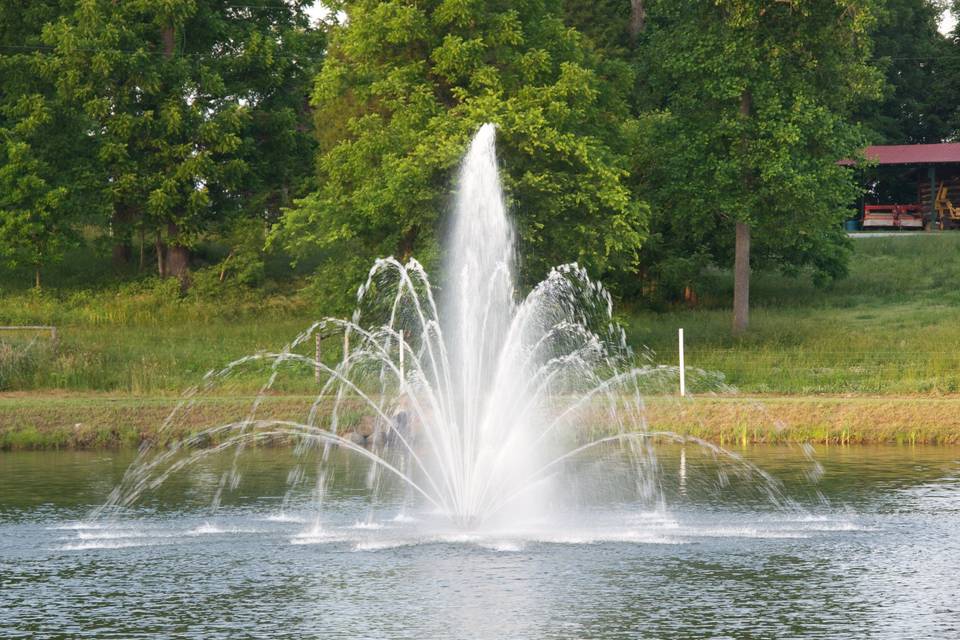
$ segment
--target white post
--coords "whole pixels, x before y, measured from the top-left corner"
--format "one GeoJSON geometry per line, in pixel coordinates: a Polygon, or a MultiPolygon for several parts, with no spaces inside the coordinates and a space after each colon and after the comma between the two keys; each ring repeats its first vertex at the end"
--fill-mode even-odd
{"type": "Polygon", "coordinates": [[[680,328],[678,333],[679,351],[679,373],[680,395],[681,397],[685,396],[685,372],[684,349],[684,332],[683,328],[680,328]]]}

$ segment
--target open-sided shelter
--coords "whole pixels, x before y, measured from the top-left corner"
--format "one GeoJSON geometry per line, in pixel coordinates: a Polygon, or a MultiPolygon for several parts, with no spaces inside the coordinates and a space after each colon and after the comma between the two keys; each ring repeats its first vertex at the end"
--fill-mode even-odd
{"type": "Polygon", "coordinates": [[[876,168],[873,187],[864,202],[861,214],[861,224],[863,228],[879,227],[943,229],[960,227],[960,143],[942,143],[938,144],[882,145],[868,147],[863,154],[876,168]],[[883,188],[885,181],[898,184],[899,188],[883,188]]]}

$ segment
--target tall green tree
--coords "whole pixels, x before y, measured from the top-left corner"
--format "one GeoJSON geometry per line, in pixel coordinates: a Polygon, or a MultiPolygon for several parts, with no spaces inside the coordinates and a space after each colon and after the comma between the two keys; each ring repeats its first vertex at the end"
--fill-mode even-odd
{"type": "Polygon", "coordinates": [[[31,129],[50,124],[50,114],[42,98],[32,100],[22,99],[19,105],[22,110],[29,110],[13,128],[4,129],[0,134],[4,138],[0,153],[0,253],[11,266],[28,266],[33,270],[35,286],[39,288],[41,284],[41,269],[50,263],[59,261],[73,237],[76,211],[70,207],[69,189],[59,182],[55,167],[46,159],[42,148],[38,150],[28,141],[35,132],[31,129]]]}
{"type": "MultiPolygon", "coordinates": [[[[960,0],[954,0],[951,6],[951,11],[954,22],[953,30],[948,35],[948,40],[952,46],[950,59],[955,62],[960,59],[960,0]]],[[[951,141],[956,141],[960,140],[960,100],[954,101],[954,109],[950,120],[952,127],[951,141]]],[[[960,87],[960,64],[954,64],[949,67],[947,82],[953,87],[960,87]]]]}
{"type": "Polygon", "coordinates": [[[68,3],[55,0],[41,0],[23,5],[8,2],[0,6],[0,153],[0,255],[8,265],[29,267],[33,273],[35,286],[40,287],[42,267],[63,258],[64,250],[76,236],[76,228],[83,220],[84,209],[80,205],[85,187],[81,146],[84,130],[69,107],[57,100],[51,83],[44,78],[45,54],[41,40],[43,26],[68,10],[68,3]]]}
{"type": "Polygon", "coordinates": [[[548,0],[424,0],[355,0],[335,5],[347,18],[332,34],[328,57],[313,92],[319,147],[317,162],[319,189],[287,214],[273,237],[298,254],[321,251],[325,259],[316,278],[329,304],[348,307],[357,284],[373,257],[392,254],[402,258],[415,254],[429,264],[438,254],[437,236],[442,214],[449,202],[453,171],[471,136],[483,122],[495,122],[510,207],[517,220],[524,278],[540,278],[551,263],[578,260],[600,275],[632,272],[645,231],[647,208],[635,198],[627,182],[630,142],[635,134],[623,90],[632,80],[602,73],[599,56],[581,34],[564,24],[561,3],[548,0]]]}
{"type": "Polygon", "coordinates": [[[173,275],[186,282],[191,249],[210,227],[239,211],[267,217],[286,203],[284,193],[296,193],[311,146],[304,142],[306,77],[312,75],[322,54],[322,40],[314,37],[306,13],[310,0],[263,0],[247,5],[224,0],[124,0],[77,0],[75,10],[44,29],[44,41],[53,51],[47,70],[62,100],[75,104],[89,122],[90,142],[94,145],[113,232],[121,238],[117,257],[122,259],[132,226],[154,235],[159,275],[173,275]]]}
{"type": "Polygon", "coordinates": [[[935,0],[885,0],[878,11],[877,23],[870,33],[874,46],[874,61],[884,74],[885,84],[882,100],[865,105],[856,116],[870,129],[873,142],[880,144],[941,143],[956,134],[956,123],[951,121],[960,101],[960,83],[955,70],[960,64],[960,50],[955,41],[939,31],[939,19],[945,7],[945,3],[935,0]]]}
{"type": "Polygon", "coordinates": [[[878,94],[880,84],[877,72],[869,64],[871,54],[869,33],[874,21],[870,0],[793,0],[770,2],[763,0],[649,0],[646,5],[647,20],[641,49],[652,102],[661,104],[659,113],[650,118],[650,145],[637,151],[645,156],[645,174],[654,210],[652,268],[698,269],[708,264],[733,264],[735,277],[733,331],[740,334],[748,327],[750,266],[771,265],[788,271],[811,265],[822,278],[843,274],[848,243],[840,226],[859,190],[849,168],[837,165],[837,160],[856,155],[867,141],[862,131],[850,123],[851,113],[861,102],[878,94]]]}

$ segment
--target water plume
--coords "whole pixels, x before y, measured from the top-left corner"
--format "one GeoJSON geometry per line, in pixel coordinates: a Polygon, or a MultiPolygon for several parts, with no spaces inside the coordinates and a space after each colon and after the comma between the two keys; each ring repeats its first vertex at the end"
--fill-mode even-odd
{"type": "MultiPolygon", "coordinates": [[[[205,385],[213,385],[248,366],[266,366],[266,381],[246,415],[177,441],[166,449],[145,450],[115,490],[107,509],[123,508],[179,470],[217,451],[232,450],[235,464],[220,478],[213,503],[240,482],[240,459],[246,445],[281,440],[294,443],[299,461],[287,476],[292,488],[312,481],[315,501],[321,504],[329,485],[325,464],[333,447],[348,451],[371,464],[365,481],[373,502],[395,485],[384,474],[406,487],[404,502],[435,510],[459,527],[476,528],[492,522],[541,521],[562,506],[572,489],[562,470],[584,452],[613,448],[631,460],[633,490],[646,509],[662,506],[661,480],[652,442],[656,438],[693,443],[692,439],[649,430],[645,420],[641,387],[676,372],[668,368],[638,364],[615,320],[610,294],[575,263],[556,267],[522,298],[517,292],[515,238],[498,173],[495,126],[486,123],[476,133],[460,167],[445,256],[443,290],[436,288],[418,260],[377,259],[358,293],[357,308],[350,320],[328,318],[314,324],[281,352],[252,355],[208,376],[205,385]],[[270,417],[265,400],[285,369],[317,376],[321,385],[307,412],[296,420],[270,417]],[[338,361],[327,362],[308,351],[318,334],[343,345],[338,361]]],[[[710,454],[728,459],[734,472],[750,476],[764,475],[749,464],[706,443],[700,443],[710,454]]],[[[764,478],[770,500],[781,501],[775,481],[764,478]]],[[[186,396],[180,411],[187,410],[201,388],[186,396]]]]}

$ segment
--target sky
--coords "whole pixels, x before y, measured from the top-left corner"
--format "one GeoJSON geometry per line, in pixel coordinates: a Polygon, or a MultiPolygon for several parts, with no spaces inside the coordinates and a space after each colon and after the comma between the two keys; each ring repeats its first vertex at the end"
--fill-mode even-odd
{"type": "Polygon", "coordinates": [[[311,18],[314,22],[317,22],[323,18],[329,13],[328,9],[324,6],[322,2],[316,2],[308,11],[311,18]]]}
{"type": "Polygon", "coordinates": [[[953,29],[956,24],[956,17],[949,11],[944,11],[941,17],[940,26],[940,31],[945,34],[949,32],[953,29]]]}

